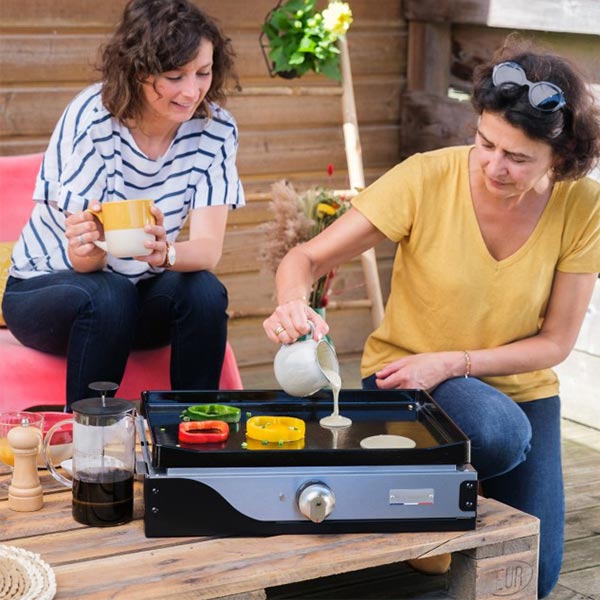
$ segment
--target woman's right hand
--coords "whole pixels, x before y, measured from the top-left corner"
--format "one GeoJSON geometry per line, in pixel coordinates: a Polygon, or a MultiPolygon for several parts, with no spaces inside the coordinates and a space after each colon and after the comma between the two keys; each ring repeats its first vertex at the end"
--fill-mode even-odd
{"type": "MultiPolygon", "coordinates": [[[[68,240],[68,253],[72,268],[76,271],[82,273],[94,272],[103,268],[107,261],[107,253],[93,242],[104,238],[103,231],[100,223],[91,212],[83,211],[67,215],[65,222],[65,234],[68,240]]],[[[96,201],[91,202],[91,208],[96,211],[100,211],[100,204],[96,201]]]]}
{"type": "Polygon", "coordinates": [[[303,299],[296,299],[284,303],[277,306],[273,313],[263,322],[263,327],[268,338],[275,343],[280,343],[289,344],[295,342],[298,338],[310,332],[309,320],[314,324],[313,337],[315,340],[319,340],[329,332],[329,327],[325,321],[311,308],[306,303],[303,299]]]}
{"type": "MultiPolygon", "coordinates": [[[[104,235],[98,220],[88,211],[80,211],[69,215],[65,222],[65,234],[68,240],[70,250],[76,257],[100,257],[106,254],[103,250],[94,244],[94,241],[100,240],[104,235]]],[[[96,212],[101,210],[99,202],[92,202],[90,208],[96,212]]]]}

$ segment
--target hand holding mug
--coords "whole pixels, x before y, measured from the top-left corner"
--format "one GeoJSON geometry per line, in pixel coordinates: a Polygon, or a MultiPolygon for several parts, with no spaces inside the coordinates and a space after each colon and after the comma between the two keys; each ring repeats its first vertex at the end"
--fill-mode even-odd
{"type": "MultiPolygon", "coordinates": [[[[100,204],[94,203],[86,210],[101,224],[104,235],[104,240],[91,238],[91,242],[109,254],[118,258],[133,258],[146,257],[153,254],[154,249],[149,242],[156,242],[156,237],[152,232],[152,226],[156,225],[156,217],[152,211],[153,201],[148,199],[132,199],[134,200],[111,201],[100,204]]],[[[77,238],[79,242],[89,243],[85,235],[77,238]]]]}
{"type": "Polygon", "coordinates": [[[150,208],[151,213],[154,219],[154,223],[147,223],[144,227],[145,233],[152,237],[145,240],[144,244],[147,251],[146,255],[135,256],[136,259],[156,267],[159,267],[164,264],[167,250],[167,242],[166,231],[164,227],[164,216],[162,212],[156,205],[152,204],[150,208]]]}
{"type": "MultiPolygon", "coordinates": [[[[72,252],[79,257],[88,257],[104,255],[106,252],[94,243],[103,238],[103,231],[100,222],[94,218],[93,213],[88,210],[70,214],[65,221],[65,234],[68,240],[72,252]]],[[[100,203],[95,201],[91,204],[96,210],[100,210],[100,203]]]]}

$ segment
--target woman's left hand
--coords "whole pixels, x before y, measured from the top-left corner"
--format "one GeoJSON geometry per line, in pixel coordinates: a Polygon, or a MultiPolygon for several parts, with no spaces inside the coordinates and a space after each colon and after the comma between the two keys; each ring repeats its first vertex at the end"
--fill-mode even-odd
{"type": "Polygon", "coordinates": [[[146,256],[134,257],[137,260],[145,262],[154,267],[159,267],[165,263],[167,251],[167,240],[166,231],[164,227],[164,216],[162,212],[157,206],[153,204],[150,209],[156,220],[154,225],[148,224],[144,226],[144,231],[155,236],[155,241],[146,241],[144,244],[146,248],[152,249],[152,253],[146,256]]]}
{"type": "Polygon", "coordinates": [[[389,364],[376,373],[376,383],[379,389],[416,389],[431,390],[448,378],[456,376],[453,372],[454,363],[459,363],[463,353],[451,352],[439,352],[418,354],[404,357],[389,364]]]}

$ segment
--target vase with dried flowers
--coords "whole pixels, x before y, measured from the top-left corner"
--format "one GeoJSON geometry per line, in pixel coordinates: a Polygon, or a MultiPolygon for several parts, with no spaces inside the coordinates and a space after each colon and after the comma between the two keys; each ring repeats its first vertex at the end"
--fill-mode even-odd
{"type": "Polygon", "coordinates": [[[352,21],[352,13],[347,3],[336,0],[331,1],[321,13],[315,10],[315,0],[279,0],[275,8],[269,12],[263,25],[260,40],[262,50],[271,76],[278,75],[285,78],[299,77],[311,70],[337,80],[341,79],[339,64],[340,52],[337,45],[338,39],[346,33],[352,21]]]}
{"type": "MultiPolygon", "coordinates": [[[[344,196],[326,188],[312,188],[299,195],[290,183],[282,180],[275,183],[271,186],[272,198],[270,208],[274,215],[274,219],[264,224],[264,230],[268,233],[266,242],[259,253],[260,262],[274,273],[285,254],[295,246],[308,240],[317,235],[348,210],[350,204],[344,196]]],[[[314,282],[308,300],[310,307],[320,312],[328,305],[332,282],[335,272],[331,271],[314,282]]]]}

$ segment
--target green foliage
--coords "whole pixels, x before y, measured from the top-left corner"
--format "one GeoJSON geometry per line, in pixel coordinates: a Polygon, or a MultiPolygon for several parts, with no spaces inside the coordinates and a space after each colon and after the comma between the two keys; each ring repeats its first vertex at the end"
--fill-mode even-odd
{"type": "Polygon", "coordinates": [[[339,64],[339,50],[337,46],[338,34],[327,29],[322,14],[315,11],[315,0],[289,0],[270,14],[268,21],[264,23],[263,30],[269,42],[269,57],[274,66],[274,71],[281,73],[294,72],[298,77],[310,71],[321,73],[335,80],[341,80],[339,64]]]}

